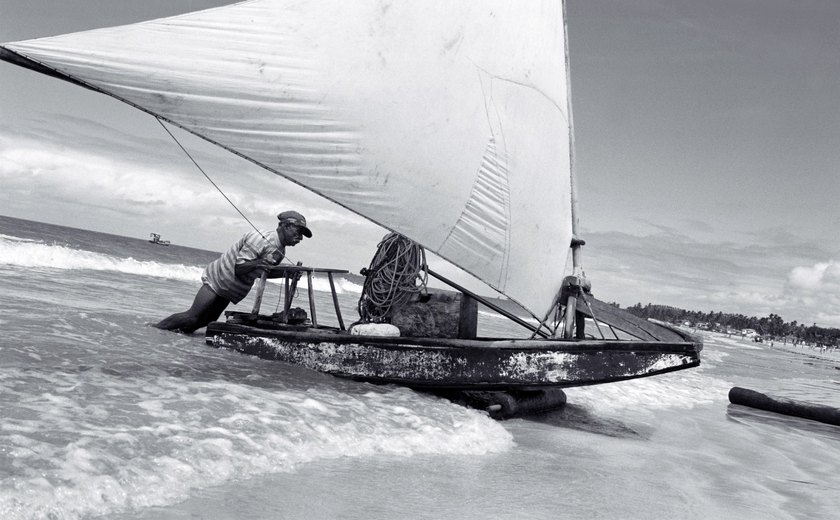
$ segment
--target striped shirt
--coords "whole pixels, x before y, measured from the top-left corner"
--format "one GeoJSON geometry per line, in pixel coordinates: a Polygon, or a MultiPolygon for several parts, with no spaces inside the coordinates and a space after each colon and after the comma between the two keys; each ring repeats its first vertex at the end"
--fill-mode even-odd
{"type": "Polygon", "coordinates": [[[261,276],[262,270],[256,269],[240,277],[235,276],[235,265],[259,258],[268,258],[274,265],[278,265],[284,256],[284,249],[281,245],[276,228],[269,231],[261,231],[262,236],[256,231],[252,231],[244,235],[219,258],[208,265],[202,276],[202,282],[207,285],[218,295],[236,304],[247,296],[255,280],[261,276]]]}

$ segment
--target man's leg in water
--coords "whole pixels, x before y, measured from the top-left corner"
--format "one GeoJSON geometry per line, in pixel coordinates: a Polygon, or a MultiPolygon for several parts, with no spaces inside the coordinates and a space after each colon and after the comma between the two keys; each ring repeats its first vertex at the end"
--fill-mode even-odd
{"type": "Polygon", "coordinates": [[[218,319],[230,302],[226,299],[219,296],[205,283],[198,292],[190,309],[184,312],[174,314],[164,319],[154,326],[158,328],[166,330],[171,330],[190,333],[218,319]]]}

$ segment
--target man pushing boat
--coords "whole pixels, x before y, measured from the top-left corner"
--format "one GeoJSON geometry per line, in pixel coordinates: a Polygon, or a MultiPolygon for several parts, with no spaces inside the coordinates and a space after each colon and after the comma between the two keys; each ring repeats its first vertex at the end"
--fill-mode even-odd
{"type": "Polygon", "coordinates": [[[230,303],[236,304],[247,296],[255,281],[267,270],[280,264],[285,255],[285,248],[296,246],[304,237],[311,238],[312,234],[303,215],[295,211],[285,211],[278,214],[278,225],[275,231],[250,231],[243,236],[217,259],[208,265],[202,275],[202,286],[199,290],[190,309],[167,317],[155,325],[157,328],[187,333],[191,333],[218,319],[230,303]]]}

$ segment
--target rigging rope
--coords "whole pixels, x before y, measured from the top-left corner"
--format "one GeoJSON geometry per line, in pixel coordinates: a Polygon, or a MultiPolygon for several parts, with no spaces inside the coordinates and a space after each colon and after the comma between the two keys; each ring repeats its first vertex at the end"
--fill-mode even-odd
{"type": "MultiPolygon", "coordinates": [[[[268,243],[268,239],[262,233],[244,214],[210,177],[200,166],[192,156],[174,135],[166,126],[160,117],[155,117],[158,122],[196,167],[204,176],[216,189],[225,199],[260,236],[268,243]]],[[[296,263],[285,254],[284,255],[280,262],[287,261],[293,264],[296,263]]]]}
{"type": "Polygon", "coordinates": [[[378,245],[377,252],[367,269],[362,269],[361,274],[366,276],[361,296],[358,303],[358,310],[361,323],[381,322],[388,317],[391,310],[408,300],[411,295],[424,290],[429,276],[424,269],[426,264],[424,250],[420,245],[397,233],[389,233],[378,245]],[[415,284],[419,278],[420,285],[415,284]]]}
{"type": "Polygon", "coordinates": [[[159,117],[155,117],[159,123],[170,136],[198,169],[205,177],[219,192],[228,202],[251,226],[264,240],[268,240],[261,232],[239,209],[227,196],[219,187],[199,165],[191,155],[165,125],[159,117]]]}
{"type": "Polygon", "coordinates": [[[581,291],[581,296],[589,311],[591,316],[592,316],[592,320],[596,326],[597,329],[601,336],[601,339],[606,339],[604,334],[600,327],[599,322],[595,316],[595,314],[588,300],[585,295],[585,291],[581,291]]]}

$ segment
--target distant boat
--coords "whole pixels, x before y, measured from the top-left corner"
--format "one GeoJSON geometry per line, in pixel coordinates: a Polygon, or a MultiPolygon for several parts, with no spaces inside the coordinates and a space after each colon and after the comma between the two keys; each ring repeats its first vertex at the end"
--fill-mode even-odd
{"type": "Polygon", "coordinates": [[[161,238],[160,234],[154,233],[150,233],[150,237],[149,242],[157,245],[168,246],[170,245],[170,241],[166,240],[161,240],[161,238]]]}

